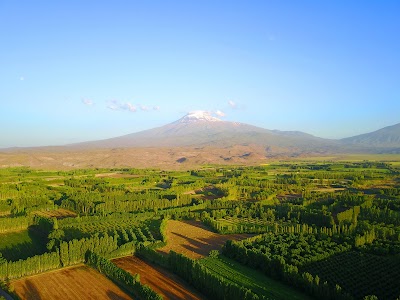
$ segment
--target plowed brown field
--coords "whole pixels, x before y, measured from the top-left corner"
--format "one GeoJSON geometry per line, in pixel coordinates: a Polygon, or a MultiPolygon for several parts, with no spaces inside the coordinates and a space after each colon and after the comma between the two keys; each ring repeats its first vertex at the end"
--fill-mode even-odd
{"type": "Polygon", "coordinates": [[[57,217],[55,218],[60,219],[70,217],[75,217],[78,215],[74,212],[66,209],[61,208],[59,209],[47,211],[36,211],[34,212],[36,215],[48,218],[57,217]]]}
{"type": "Polygon", "coordinates": [[[178,253],[181,253],[189,257],[196,259],[207,256],[211,250],[219,250],[227,240],[238,240],[247,238],[253,235],[248,234],[233,234],[223,235],[212,232],[205,227],[201,222],[195,221],[185,221],[185,222],[173,220],[168,220],[166,231],[167,237],[167,245],[159,249],[158,252],[167,253],[172,250],[178,253]]]}
{"type": "Polygon", "coordinates": [[[68,268],[41,274],[16,280],[11,283],[15,291],[20,298],[24,300],[58,300],[95,299],[99,300],[104,299],[112,299],[116,300],[133,299],[111,281],[95,270],[86,266],[77,266],[79,267],[68,268]]]}
{"type": "Polygon", "coordinates": [[[181,279],[177,276],[157,266],[148,263],[134,256],[130,256],[113,260],[114,263],[121,268],[133,274],[140,274],[140,278],[141,282],[150,286],[153,290],[162,295],[163,295],[164,299],[183,299],[200,300],[205,298],[189,286],[181,279]]]}

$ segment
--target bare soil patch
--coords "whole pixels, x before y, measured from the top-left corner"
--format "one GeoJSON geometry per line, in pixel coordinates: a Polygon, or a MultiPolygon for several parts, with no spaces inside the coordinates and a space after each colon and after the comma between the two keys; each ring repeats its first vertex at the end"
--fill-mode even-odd
{"type": "Polygon", "coordinates": [[[300,198],[302,198],[302,194],[285,194],[281,195],[278,195],[276,196],[281,202],[288,201],[300,198]]]}
{"type": "Polygon", "coordinates": [[[195,290],[186,284],[184,281],[174,274],[157,266],[148,263],[134,256],[130,256],[113,260],[113,262],[119,267],[133,274],[140,274],[140,278],[141,282],[150,286],[153,290],[162,295],[163,295],[164,299],[187,299],[200,300],[206,298],[200,294],[195,290]]]}
{"type": "Polygon", "coordinates": [[[204,225],[198,221],[185,221],[185,222],[173,220],[169,220],[167,224],[166,232],[168,240],[166,246],[158,249],[159,252],[164,253],[169,253],[170,250],[183,254],[191,258],[198,259],[207,256],[211,250],[219,250],[227,240],[238,240],[247,238],[254,235],[248,234],[233,234],[223,235],[212,232],[204,225]]]}
{"type": "Polygon", "coordinates": [[[86,266],[77,266],[79,267],[68,268],[16,280],[11,283],[16,293],[21,299],[38,300],[44,299],[48,300],[57,299],[69,300],[82,299],[111,299],[115,300],[128,299],[133,299],[111,281],[95,270],[86,266]]]}
{"type": "Polygon", "coordinates": [[[344,191],[346,189],[344,188],[319,188],[317,189],[312,190],[315,191],[322,192],[331,193],[340,191],[344,191]]]}
{"type": "Polygon", "coordinates": [[[50,218],[56,217],[57,219],[61,219],[69,217],[76,217],[77,215],[75,212],[65,209],[60,208],[60,209],[45,211],[36,211],[33,213],[39,216],[50,218]]]}
{"type": "Polygon", "coordinates": [[[48,170],[66,170],[88,168],[117,168],[121,167],[142,168],[157,168],[174,170],[189,169],[207,164],[225,164],[239,165],[247,164],[256,165],[265,161],[265,149],[261,146],[247,146],[219,147],[214,146],[200,147],[163,147],[161,145],[158,147],[139,147],[112,149],[85,149],[61,147],[52,148],[50,147],[25,149],[23,150],[0,150],[0,168],[10,167],[29,166],[35,169],[48,170]],[[245,152],[259,153],[258,155],[242,158],[241,155],[245,152]],[[176,161],[184,156],[187,158],[182,164],[176,161]],[[225,160],[224,157],[230,157],[230,160],[225,160]],[[47,159],[41,159],[45,155],[47,159]]]}
{"type": "Polygon", "coordinates": [[[139,175],[125,174],[123,174],[114,172],[112,173],[100,173],[95,175],[95,177],[100,178],[135,178],[140,177],[139,175]]]}
{"type": "Polygon", "coordinates": [[[0,217],[10,217],[11,215],[10,211],[0,211],[0,217]]]}

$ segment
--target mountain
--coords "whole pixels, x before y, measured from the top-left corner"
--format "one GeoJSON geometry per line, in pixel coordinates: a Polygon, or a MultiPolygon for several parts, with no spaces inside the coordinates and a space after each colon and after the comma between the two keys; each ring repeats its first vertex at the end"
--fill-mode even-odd
{"type": "Polygon", "coordinates": [[[391,152],[400,153],[400,123],[394,125],[385,127],[376,131],[347,138],[345,138],[340,141],[343,145],[350,146],[354,148],[360,148],[374,152],[391,152]]]}
{"type": "Polygon", "coordinates": [[[109,139],[73,144],[64,146],[8,149],[1,149],[0,154],[0,167],[23,166],[45,169],[52,169],[132,167],[139,168],[155,167],[160,168],[191,168],[202,165],[211,164],[243,164],[254,165],[262,163],[266,163],[272,159],[284,159],[296,157],[321,156],[341,156],[347,153],[400,153],[400,124],[383,128],[373,132],[339,140],[332,140],[320,138],[300,131],[290,131],[270,130],[242,123],[223,121],[204,111],[194,111],[172,123],[156,128],[109,139]]]}
{"type": "Polygon", "coordinates": [[[189,113],[180,119],[174,122],[160,127],[105,140],[82,143],[72,145],[73,147],[88,148],[118,148],[141,147],[204,147],[208,146],[221,147],[231,147],[237,145],[256,145],[271,149],[272,148],[288,148],[294,151],[325,151],[329,148],[338,146],[337,141],[324,139],[313,136],[309,134],[297,131],[288,131],[270,130],[242,123],[223,121],[204,111],[195,111],[189,113]]]}

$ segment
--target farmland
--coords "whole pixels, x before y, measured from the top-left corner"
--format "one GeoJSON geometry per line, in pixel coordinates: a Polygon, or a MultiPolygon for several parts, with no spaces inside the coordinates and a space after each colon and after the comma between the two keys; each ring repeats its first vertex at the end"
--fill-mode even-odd
{"type": "Polygon", "coordinates": [[[93,269],[85,266],[79,266],[72,268],[68,268],[57,271],[42,274],[13,281],[11,284],[14,289],[16,294],[22,299],[30,299],[34,300],[47,299],[104,299],[133,299],[112,282],[93,269]]]}
{"type": "Polygon", "coordinates": [[[0,251],[5,259],[11,260],[24,259],[28,257],[43,253],[46,251],[46,247],[43,244],[42,238],[33,232],[29,230],[22,230],[24,231],[12,232],[13,233],[0,234],[0,251]]]}
{"type": "Polygon", "coordinates": [[[207,256],[211,250],[220,249],[227,240],[232,239],[241,239],[251,236],[247,234],[240,234],[222,235],[212,232],[200,222],[196,221],[187,221],[183,222],[174,220],[170,220],[167,222],[166,233],[168,242],[166,246],[158,249],[161,253],[167,253],[171,250],[180,253],[182,253],[191,258],[201,258],[207,256]]]}
{"type": "Polygon", "coordinates": [[[322,280],[335,281],[347,290],[352,291],[358,298],[362,298],[362,295],[374,293],[381,299],[393,299],[400,295],[400,260],[370,254],[351,251],[349,252],[336,255],[324,260],[311,264],[304,269],[312,274],[318,274],[322,280]],[[358,274],[365,274],[359,278],[358,274]]]}
{"type": "Polygon", "coordinates": [[[216,258],[207,257],[199,261],[210,270],[226,278],[234,283],[244,286],[250,289],[260,296],[264,296],[268,298],[277,299],[291,299],[295,300],[312,299],[303,294],[287,288],[287,286],[275,280],[269,278],[251,268],[246,267],[234,261],[224,257],[216,258]]]}
{"type": "MultiPolygon", "coordinates": [[[[398,273],[400,253],[400,165],[390,161],[358,161],[353,156],[351,161],[293,161],[257,166],[204,166],[193,170],[123,169],[89,169],[62,171],[41,171],[24,168],[0,169],[0,279],[5,289],[13,289],[23,299],[30,299],[48,291],[41,284],[63,275],[58,280],[66,283],[62,290],[66,295],[71,287],[67,281],[82,277],[112,282],[132,298],[157,299],[166,298],[261,299],[361,299],[372,294],[381,299],[395,300],[400,294],[398,273]]],[[[98,298],[107,297],[98,287],[98,298]]],[[[45,294],[41,298],[53,296],[45,294]]]]}
{"type": "Polygon", "coordinates": [[[64,209],[54,209],[56,210],[39,211],[35,212],[36,215],[48,218],[54,218],[61,219],[69,217],[74,217],[78,216],[74,212],[64,209]]]}
{"type": "Polygon", "coordinates": [[[205,298],[177,276],[159,267],[150,264],[134,256],[130,256],[113,260],[114,263],[121,268],[134,274],[139,274],[142,282],[147,284],[164,297],[164,299],[187,299],[200,300],[205,298]]]}

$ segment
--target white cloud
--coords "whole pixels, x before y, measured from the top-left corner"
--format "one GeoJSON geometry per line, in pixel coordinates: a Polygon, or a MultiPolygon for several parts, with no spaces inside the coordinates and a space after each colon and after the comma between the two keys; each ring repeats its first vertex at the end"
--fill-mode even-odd
{"type": "Polygon", "coordinates": [[[116,100],[109,100],[107,103],[107,108],[108,108],[115,111],[120,110],[132,112],[137,112],[139,108],[142,111],[146,111],[155,110],[153,111],[159,110],[159,106],[149,106],[140,104],[136,105],[129,102],[123,102],[123,103],[116,100]]]}
{"type": "Polygon", "coordinates": [[[107,105],[107,109],[108,108],[112,110],[118,110],[120,109],[116,106],[112,104],[108,104],[110,105],[107,105]]]}
{"type": "Polygon", "coordinates": [[[115,111],[118,110],[122,109],[121,108],[119,102],[116,100],[111,100],[107,102],[107,108],[108,108],[115,111]]]}
{"type": "Polygon", "coordinates": [[[227,115],[223,112],[219,110],[218,109],[215,113],[217,116],[222,117],[226,116],[227,115]]]}
{"type": "Polygon", "coordinates": [[[147,111],[150,109],[148,107],[144,105],[141,105],[139,106],[142,111],[147,111]]]}
{"type": "Polygon", "coordinates": [[[133,105],[131,103],[127,102],[128,103],[123,104],[122,109],[127,110],[131,112],[136,112],[137,110],[137,108],[133,105]]]}
{"type": "Polygon", "coordinates": [[[231,108],[237,108],[237,105],[234,101],[230,100],[229,99],[228,103],[231,108]]]}
{"type": "Polygon", "coordinates": [[[94,104],[94,102],[92,100],[85,98],[86,99],[82,99],[82,103],[84,103],[86,105],[90,106],[94,104]]]}

